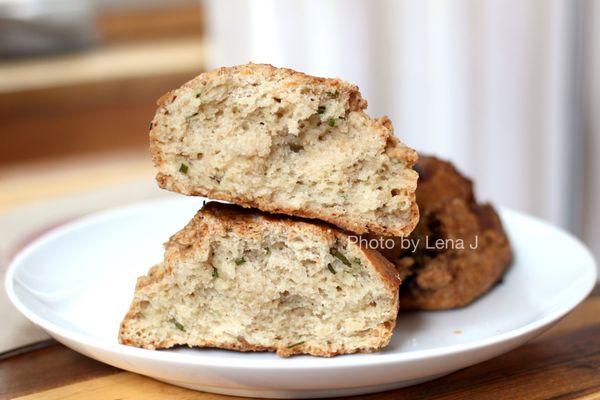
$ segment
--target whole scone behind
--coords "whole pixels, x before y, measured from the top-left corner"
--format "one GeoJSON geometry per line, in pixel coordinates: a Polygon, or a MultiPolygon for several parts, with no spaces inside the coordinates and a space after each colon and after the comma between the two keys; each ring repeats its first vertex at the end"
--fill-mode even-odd
{"type": "Polygon", "coordinates": [[[499,281],[511,263],[513,257],[510,243],[499,216],[492,205],[478,203],[473,190],[473,183],[450,163],[431,156],[421,155],[415,168],[420,174],[417,199],[421,215],[419,223],[408,239],[418,245],[416,251],[402,246],[400,239],[396,238],[396,246],[390,249],[382,248],[382,253],[397,266],[398,272],[405,278],[400,290],[400,309],[424,309],[435,310],[462,307],[471,303],[488,291],[499,281]],[[440,241],[445,244],[436,249],[435,242],[440,241]]]}

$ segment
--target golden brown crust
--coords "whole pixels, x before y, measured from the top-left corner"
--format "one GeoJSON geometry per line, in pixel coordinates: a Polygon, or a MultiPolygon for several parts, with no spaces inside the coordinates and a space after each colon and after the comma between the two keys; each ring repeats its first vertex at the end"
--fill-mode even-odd
{"type": "Polygon", "coordinates": [[[400,288],[400,301],[401,309],[422,309],[435,310],[466,306],[489,290],[502,276],[512,261],[512,252],[508,238],[504,230],[500,219],[492,206],[488,204],[478,204],[475,199],[471,181],[462,175],[449,163],[435,158],[421,155],[415,169],[421,174],[417,191],[417,202],[421,211],[421,218],[415,230],[410,237],[413,243],[420,243],[416,252],[401,248],[398,238],[393,249],[382,249],[383,254],[395,263],[401,275],[410,275],[400,288]],[[450,244],[441,249],[432,249],[435,240],[441,240],[450,244]]]}
{"type": "Polygon", "coordinates": [[[195,87],[204,82],[208,82],[219,76],[236,74],[245,75],[250,75],[261,74],[267,77],[280,77],[280,79],[288,79],[288,86],[295,86],[320,84],[328,86],[330,90],[349,94],[350,103],[350,109],[356,111],[366,109],[368,104],[366,100],[361,97],[358,87],[340,79],[334,78],[325,78],[313,76],[287,68],[278,68],[268,64],[259,64],[250,63],[246,64],[229,67],[223,67],[203,73],[185,84],[179,89],[167,92],[157,102],[157,106],[164,106],[173,101],[177,95],[177,91],[186,88],[195,87]]]}
{"type": "Polygon", "coordinates": [[[419,207],[425,210],[432,208],[436,205],[454,199],[460,199],[469,204],[474,204],[476,201],[473,190],[473,184],[471,180],[463,175],[450,163],[431,156],[423,156],[415,163],[414,168],[419,173],[419,180],[417,192],[419,207]]]}
{"type": "MultiPolygon", "coordinates": [[[[322,222],[309,222],[294,217],[266,214],[256,210],[247,209],[231,204],[208,202],[183,229],[171,237],[165,245],[166,253],[166,262],[151,268],[148,275],[138,279],[136,291],[161,280],[166,272],[166,264],[171,264],[175,258],[185,257],[185,253],[201,243],[201,238],[207,234],[211,218],[219,221],[218,229],[231,230],[250,236],[262,237],[261,225],[265,224],[278,223],[305,230],[333,241],[340,239],[348,242],[346,234],[335,227],[322,222]]],[[[279,356],[286,357],[298,354],[308,354],[325,357],[356,352],[373,352],[387,345],[390,339],[395,325],[396,313],[392,313],[394,317],[383,324],[379,342],[363,348],[333,351],[303,343],[292,346],[259,346],[250,344],[242,337],[237,338],[238,342],[220,342],[196,340],[182,342],[175,339],[160,341],[141,341],[126,334],[129,322],[140,312],[141,305],[135,298],[128,312],[121,324],[119,332],[119,342],[122,344],[150,349],[164,349],[180,345],[186,345],[190,347],[211,347],[245,352],[254,351],[263,351],[276,352],[279,356]]],[[[360,248],[364,256],[370,261],[389,289],[394,299],[394,307],[397,311],[399,305],[398,290],[400,283],[394,265],[376,251],[360,248]]]]}
{"type": "Polygon", "coordinates": [[[361,248],[364,254],[374,266],[386,283],[391,290],[397,291],[401,283],[400,277],[394,265],[388,260],[380,253],[374,250],[366,248],[361,248]]]}
{"type": "MultiPolygon", "coordinates": [[[[321,348],[303,343],[291,347],[260,346],[254,345],[249,343],[242,338],[238,338],[239,342],[235,342],[227,343],[211,341],[187,341],[183,344],[173,340],[169,341],[153,342],[150,344],[142,344],[124,337],[119,339],[121,344],[136,347],[145,348],[151,350],[160,350],[172,348],[178,346],[186,346],[192,348],[214,348],[244,352],[274,352],[281,357],[288,357],[296,355],[308,354],[321,357],[332,357],[343,354],[364,353],[368,353],[375,352],[386,346],[389,342],[390,335],[385,343],[375,346],[356,349],[348,349],[337,351],[325,351],[321,348]]],[[[393,330],[394,322],[390,331],[393,330]]]]}
{"type": "MultiPolygon", "coordinates": [[[[357,87],[340,79],[322,78],[312,76],[286,68],[277,68],[267,64],[249,64],[230,67],[224,67],[202,74],[175,90],[167,93],[158,100],[159,107],[151,124],[150,133],[150,153],[155,166],[160,171],[166,162],[160,149],[161,137],[165,135],[162,121],[168,113],[167,107],[175,100],[180,92],[207,84],[219,76],[241,74],[262,74],[269,77],[279,77],[287,80],[289,85],[299,86],[304,85],[308,86],[319,84],[326,86],[327,90],[340,92],[340,97],[348,97],[349,111],[363,111],[367,106],[367,102],[362,97],[357,87]]],[[[419,212],[413,192],[410,209],[403,216],[403,224],[384,226],[379,223],[361,221],[341,215],[308,209],[287,207],[273,204],[271,199],[251,198],[227,195],[212,189],[195,186],[180,182],[174,176],[158,172],[155,178],[161,188],[191,196],[202,196],[233,203],[249,208],[257,208],[265,212],[279,213],[326,221],[343,229],[359,234],[370,232],[381,235],[407,236],[418,224],[419,212]]],[[[383,117],[375,121],[374,127],[386,145],[385,151],[388,156],[399,161],[409,168],[414,165],[418,157],[416,151],[400,143],[393,133],[393,127],[388,117],[383,117]]]]}

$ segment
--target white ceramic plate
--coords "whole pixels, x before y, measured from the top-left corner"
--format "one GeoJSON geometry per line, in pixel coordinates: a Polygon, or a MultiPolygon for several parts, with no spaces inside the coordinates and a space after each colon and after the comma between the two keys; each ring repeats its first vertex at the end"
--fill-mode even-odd
{"type": "Polygon", "coordinates": [[[594,261],[588,250],[572,236],[539,220],[511,211],[502,211],[502,217],[514,246],[516,260],[503,282],[474,304],[464,309],[440,312],[418,312],[401,314],[391,344],[380,353],[339,356],[329,359],[305,356],[284,359],[270,353],[242,353],[210,349],[183,349],[153,351],[124,346],[117,343],[118,324],[129,306],[136,278],[162,258],[162,243],[187,222],[201,205],[203,199],[182,197],[121,208],[90,216],[52,231],[30,245],[15,258],[7,274],[6,287],[10,299],[23,314],[59,341],[79,352],[106,363],[177,385],[205,391],[236,395],[267,397],[317,397],[351,395],[393,389],[429,380],[502,354],[524,343],[552,325],[584,299],[595,284],[596,272],[594,261]]]}

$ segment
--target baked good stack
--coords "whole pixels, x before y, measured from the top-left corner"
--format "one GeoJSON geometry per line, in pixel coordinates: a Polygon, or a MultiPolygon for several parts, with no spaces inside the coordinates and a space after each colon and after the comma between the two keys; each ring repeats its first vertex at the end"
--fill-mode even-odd
{"type": "Polygon", "coordinates": [[[131,309],[120,326],[120,343],[153,349],[183,345],[253,351],[275,351],[280,355],[307,354],[323,356],[378,350],[389,343],[398,313],[398,277],[395,267],[378,252],[358,246],[357,234],[408,236],[419,221],[415,195],[418,174],[412,169],[418,154],[394,137],[389,118],[373,119],[363,112],[367,105],[356,87],[338,79],[324,79],[266,65],[251,64],[207,72],[162,97],[150,130],[151,153],[158,172],[157,181],[162,188],[188,195],[204,196],[237,204],[208,203],[187,225],[167,242],[164,260],[138,281],[131,309]]]}

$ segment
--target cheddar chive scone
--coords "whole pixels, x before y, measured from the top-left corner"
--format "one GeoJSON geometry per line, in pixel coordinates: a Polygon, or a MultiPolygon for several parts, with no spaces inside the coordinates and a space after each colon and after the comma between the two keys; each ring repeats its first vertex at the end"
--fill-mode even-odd
{"type": "Polygon", "coordinates": [[[131,307],[121,325],[118,339],[123,344],[152,349],[161,349],[179,345],[194,347],[211,347],[244,351],[273,351],[282,356],[305,354],[328,357],[340,354],[375,351],[387,345],[392,334],[398,310],[398,279],[393,265],[375,251],[361,248],[350,240],[346,234],[329,225],[307,222],[280,216],[273,216],[227,204],[209,203],[179,232],[168,241],[163,262],[151,269],[147,275],[139,278],[131,307]]]}
{"type": "Polygon", "coordinates": [[[157,181],[162,188],[188,195],[200,195],[266,211],[323,220],[355,233],[370,232],[383,235],[406,236],[413,230],[418,220],[418,210],[415,200],[417,173],[411,169],[417,158],[416,152],[394,137],[391,123],[388,118],[373,119],[364,112],[367,103],[361,96],[357,87],[341,80],[312,77],[289,69],[276,68],[270,65],[248,64],[204,73],[161,98],[150,131],[151,153],[158,172],[157,181]]]}

